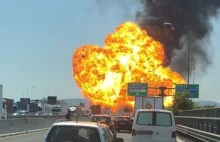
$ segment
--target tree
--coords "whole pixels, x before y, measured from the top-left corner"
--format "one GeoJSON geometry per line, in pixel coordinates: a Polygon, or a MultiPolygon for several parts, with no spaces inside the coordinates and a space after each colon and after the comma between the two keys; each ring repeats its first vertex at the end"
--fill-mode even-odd
{"type": "Polygon", "coordinates": [[[173,105],[173,106],[168,109],[172,111],[173,111],[174,115],[177,115],[180,110],[186,110],[193,109],[195,106],[195,102],[193,102],[190,98],[189,100],[189,95],[191,95],[187,92],[182,92],[184,93],[179,93],[174,96],[173,105]]]}

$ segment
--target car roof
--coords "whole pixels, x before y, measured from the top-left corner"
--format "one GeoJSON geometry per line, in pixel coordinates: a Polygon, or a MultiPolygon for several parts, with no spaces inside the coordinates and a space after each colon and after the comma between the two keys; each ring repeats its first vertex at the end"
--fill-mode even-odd
{"type": "Polygon", "coordinates": [[[91,116],[93,117],[95,116],[98,117],[112,117],[110,115],[104,114],[100,114],[96,115],[91,116]]]}
{"type": "Polygon", "coordinates": [[[81,121],[75,122],[77,121],[65,121],[63,122],[58,122],[53,124],[53,126],[75,126],[90,127],[96,127],[94,128],[103,127],[109,127],[105,124],[94,122],[81,121]]]}
{"type": "Polygon", "coordinates": [[[130,118],[130,116],[126,116],[120,115],[118,116],[115,117],[127,118],[130,118]]]}
{"type": "Polygon", "coordinates": [[[138,112],[142,111],[143,113],[143,111],[148,112],[161,112],[172,113],[172,111],[166,110],[152,109],[141,109],[137,110],[138,112]]]}

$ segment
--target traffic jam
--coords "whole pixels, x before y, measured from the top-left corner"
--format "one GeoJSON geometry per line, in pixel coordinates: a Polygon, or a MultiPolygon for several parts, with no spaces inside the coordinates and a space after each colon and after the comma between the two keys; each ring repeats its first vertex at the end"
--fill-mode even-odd
{"type": "Polygon", "coordinates": [[[49,130],[45,137],[44,142],[127,142],[122,138],[117,137],[119,133],[129,133],[132,139],[128,141],[137,142],[147,141],[162,142],[176,142],[176,127],[174,117],[172,111],[161,109],[156,109],[155,107],[160,107],[160,99],[156,99],[153,103],[149,103],[150,101],[146,104],[145,108],[139,108],[136,106],[135,112],[133,116],[129,115],[114,115],[110,113],[102,113],[101,109],[101,105],[92,105],[92,114],[86,117],[84,115],[83,118],[87,118],[86,121],[77,115],[77,108],[70,107],[66,115],[66,119],[60,120],[53,124],[49,130]],[[153,106],[154,108],[148,108],[153,106]]]}

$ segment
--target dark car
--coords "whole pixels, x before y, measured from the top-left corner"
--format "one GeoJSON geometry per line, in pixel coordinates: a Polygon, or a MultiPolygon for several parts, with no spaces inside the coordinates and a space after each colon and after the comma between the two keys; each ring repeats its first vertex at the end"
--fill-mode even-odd
{"type": "Polygon", "coordinates": [[[91,122],[98,122],[107,124],[110,128],[110,129],[112,132],[115,138],[116,136],[116,132],[114,123],[110,115],[93,115],[91,119],[91,122]]]}
{"type": "Polygon", "coordinates": [[[120,132],[120,130],[125,130],[131,132],[132,128],[133,119],[129,116],[117,116],[114,121],[115,127],[116,130],[120,132]]]}

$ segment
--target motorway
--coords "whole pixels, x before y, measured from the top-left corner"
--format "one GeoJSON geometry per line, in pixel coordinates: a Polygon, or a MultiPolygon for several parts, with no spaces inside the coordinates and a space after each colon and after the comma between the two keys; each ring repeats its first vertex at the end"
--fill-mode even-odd
{"type": "MultiPolygon", "coordinates": [[[[3,142],[43,142],[44,135],[46,134],[46,131],[40,131],[42,132],[37,132],[33,133],[20,135],[8,137],[6,138],[0,138],[0,141],[3,142]]],[[[129,133],[118,133],[117,136],[118,137],[124,138],[124,141],[127,142],[131,142],[131,134],[129,133]]],[[[177,137],[177,142],[192,142],[194,141],[184,139],[180,136],[177,137]]]]}

